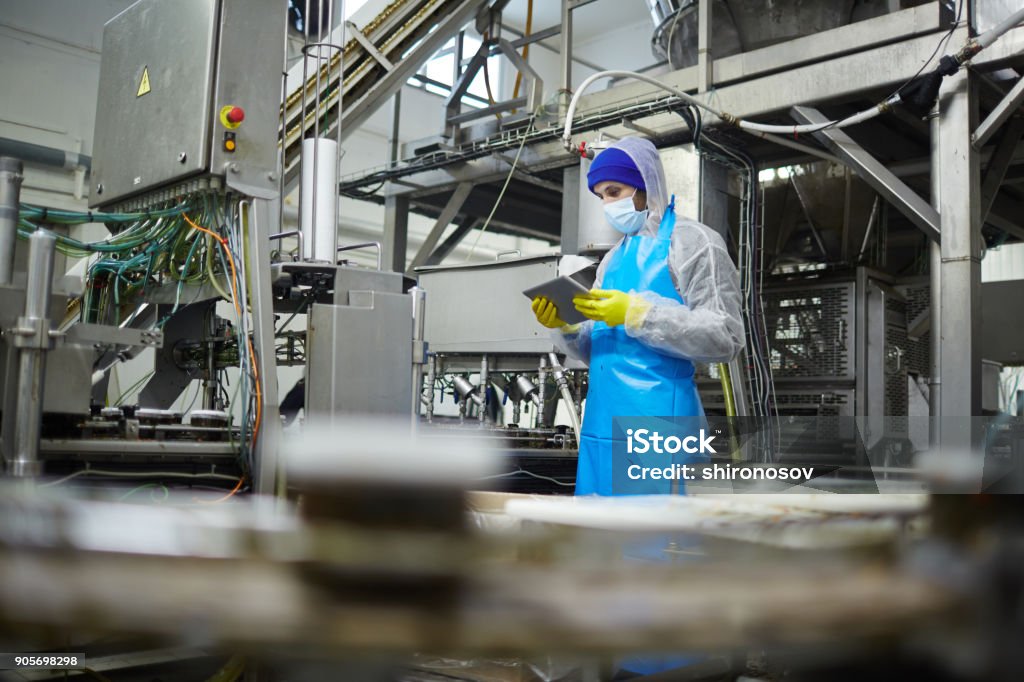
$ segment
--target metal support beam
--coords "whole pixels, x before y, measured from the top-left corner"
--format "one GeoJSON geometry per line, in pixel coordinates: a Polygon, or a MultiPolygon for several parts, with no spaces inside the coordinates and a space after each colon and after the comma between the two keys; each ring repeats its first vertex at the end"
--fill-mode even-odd
{"type": "MultiPolygon", "coordinates": [[[[372,91],[352,104],[345,106],[341,123],[343,136],[359,128],[379,106],[381,102],[392,96],[425,61],[472,19],[481,4],[478,0],[465,0],[457,6],[425,37],[382,78],[377,81],[372,91]]],[[[327,134],[333,134],[333,124],[327,134]]]]}
{"type": "Polygon", "coordinates": [[[1008,199],[1003,195],[997,194],[994,198],[986,222],[991,225],[1024,242],[1024,229],[1021,225],[1021,220],[1024,215],[1024,210],[1019,203],[1008,199]]]}
{"type": "Polygon", "coordinates": [[[462,98],[477,75],[481,68],[487,69],[488,52],[490,48],[488,43],[482,43],[459,78],[453,85],[451,92],[445,101],[445,137],[454,139],[458,133],[459,123],[455,120],[461,109],[462,98]]]}
{"type": "Polygon", "coordinates": [[[408,240],[409,197],[405,195],[388,194],[385,199],[385,208],[383,250],[383,267],[392,272],[404,272],[408,240]]]}
{"type": "Polygon", "coordinates": [[[973,442],[970,425],[965,418],[981,414],[981,358],[980,343],[981,245],[979,201],[980,175],[978,156],[972,145],[971,134],[977,110],[976,87],[968,70],[946,79],[939,102],[940,112],[937,138],[931,142],[938,145],[936,168],[939,174],[939,200],[942,232],[940,281],[942,314],[939,322],[941,373],[943,383],[956,389],[941,392],[941,441],[943,448],[954,452],[970,450],[973,442]]]}
{"type": "MultiPolygon", "coordinates": [[[[930,333],[929,346],[930,356],[929,397],[929,439],[930,447],[935,448],[941,443],[940,421],[942,412],[941,395],[942,387],[941,382],[942,315],[941,246],[935,242],[929,242],[929,301],[930,333]]],[[[931,172],[930,179],[931,201],[936,210],[940,209],[941,180],[939,174],[939,169],[942,162],[939,146],[941,132],[937,102],[930,120],[931,135],[931,172]]]]}
{"type": "MultiPolygon", "coordinates": [[[[813,133],[816,138],[824,144],[844,162],[858,172],[865,182],[890,202],[934,241],[940,241],[939,214],[915,192],[840,129],[830,128],[813,133]]],[[[830,120],[814,108],[797,106],[791,109],[793,117],[801,123],[826,123],[830,120]]]]}
{"type": "Polygon", "coordinates": [[[572,90],[572,37],[573,33],[572,26],[572,4],[570,0],[562,0],[561,13],[561,22],[562,30],[560,36],[560,51],[562,60],[561,67],[560,111],[564,113],[568,106],[572,90]]]}
{"type": "Polygon", "coordinates": [[[271,495],[278,491],[278,483],[284,480],[278,457],[280,448],[281,428],[279,409],[273,302],[271,286],[270,263],[271,244],[269,236],[280,231],[280,198],[275,196],[271,199],[255,198],[251,200],[247,226],[250,254],[250,299],[253,327],[253,342],[257,357],[257,368],[261,389],[261,425],[253,452],[253,491],[260,494],[271,495]]]}
{"type": "Polygon", "coordinates": [[[513,66],[528,82],[523,84],[527,99],[527,107],[531,113],[535,112],[542,102],[543,96],[543,81],[541,77],[506,39],[499,39],[498,45],[505,57],[511,62],[513,66]]]}
{"type": "MultiPolygon", "coordinates": [[[[560,48],[552,46],[543,41],[547,38],[557,35],[561,33],[561,25],[559,24],[527,36],[520,30],[505,24],[501,25],[502,30],[511,34],[520,36],[520,38],[512,42],[513,47],[517,49],[527,44],[534,44],[556,55],[560,55],[560,48]]],[[[596,71],[602,71],[607,70],[605,67],[577,56],[573,56],[571,61],[596,71]]]]}
{"type": "Polygon", "coordinates": [[[407,270],[411,273],[415,268],[426,263],[429,257],[434,250],[445,230],[458,214],[473,188],[471,183],[465,182],[457,185],[434,225],[407,270]]]}
{"type": "Polygon", "coordinates": [[[713,65],[711,45],[712,7],[714,0],[699,0],[698,15],[698,50],[697,54],[698,64],[698,92],[706,92],[711,89],[713,82],[713,65]]]}
{"type": "Polygon", "coordinates": [[[20,192],[23,179],[23,163],[13,158],[0,156],[0,285],[9,285],[13,282],[20,201],[20,192]]]}
{"type": "Polygon", "coordinates": [[[393,97],[391,120],[391,128],[388,143],[389,150],[388,155],[389,167],[395,167],[400,159],[400,154],[401,140],[400,136],[401,126],[401,97],[402,91],[398,90],[393,97]]]}
{"type": "Polygon", "coordinates": [[[977,128],[972,136],[972,142],[975,149],[979,149],[984,146],[989,139],[1010,116],[1016,112],[1024,100],[1024,78],[1020,78],[1017,83],[993,109],[988,116],[977,128]]]}
{"type": "Polygon", "coordinates": [[[481,224],[481,220],[472,216],[467,216],[457,224],[456,229],[437,246],[427,259],[424,265],[438,265],[453,252],[466,235],[481,224]]]}
{"type": "Polygon", "coordinates": [[[349,32],[364,49],[380,64],[388,71],[394,70],[394,64],[383,55],[352,21],[347,21],[345,24],[349,32]]]}
{"type": "Polygon", "coordinates": [[[1000,139],[986,169],[981,189],[980,219],[982,224],[986,221],[997,194],[1015,154],[1018,143],[1024,133],[1024,118],[1016,117],[1011,120],[1000,139]]]}

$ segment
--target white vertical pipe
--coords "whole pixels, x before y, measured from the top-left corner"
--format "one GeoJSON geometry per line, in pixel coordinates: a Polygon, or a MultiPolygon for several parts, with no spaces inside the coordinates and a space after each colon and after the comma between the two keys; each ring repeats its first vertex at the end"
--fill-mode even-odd
{"type": "Polygon", "coordinates": [[[335,225],[338,201],[338,147],[336,141],[328,138],[309,138],[302,141],[300,212],[300,227],[303,238],[303,260],[336,261],[336,238],[335,225]]]}

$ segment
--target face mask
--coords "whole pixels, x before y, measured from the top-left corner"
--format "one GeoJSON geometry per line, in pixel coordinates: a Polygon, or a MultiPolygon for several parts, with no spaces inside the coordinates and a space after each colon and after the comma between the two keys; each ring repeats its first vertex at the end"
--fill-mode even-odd
{"type": "Polygon", "coordinates": [[[604,204],[603,208],[608,222],[617,230],[627,235],[636,234],[644,225],[648,215],[648,210],[636,211],[633,201],[633,195],[613,202],[604,204]]]}

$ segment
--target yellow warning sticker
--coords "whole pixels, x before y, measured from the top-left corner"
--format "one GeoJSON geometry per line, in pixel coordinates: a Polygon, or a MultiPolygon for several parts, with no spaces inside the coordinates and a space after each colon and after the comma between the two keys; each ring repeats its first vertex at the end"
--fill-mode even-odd
{"type": "Polygon", "coordinates": [[[150,79],[148,70],[148,66],[144,67],[144,68],[140,83],[137,92],[137,97],[143,96],[151,91],[150,79]]]}

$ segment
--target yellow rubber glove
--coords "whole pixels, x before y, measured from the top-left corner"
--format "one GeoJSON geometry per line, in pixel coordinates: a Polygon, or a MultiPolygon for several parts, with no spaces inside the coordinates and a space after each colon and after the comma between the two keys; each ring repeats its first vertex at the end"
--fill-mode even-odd
{"type": "Polygon", "coordinates": [[[558,317],[556,306],[546,297],[538,296],[532,300],[531,308],[539,322],[544,326],[548,328],[555,329],[563,327],[566,323],[558,317]]]}
{"type": "Polygon", "coordinates": [[[592,289],[589,293],[589,297],[577,297],[572,300],[576,309],[590,319],[604,322],[611,327],[625,324],[628,315],[633,319],[640,321],[651,305],[646,300],[639,296],[616,290],[592,289]],[[639,311],[640,316],[635,317],[639,311]]]}

